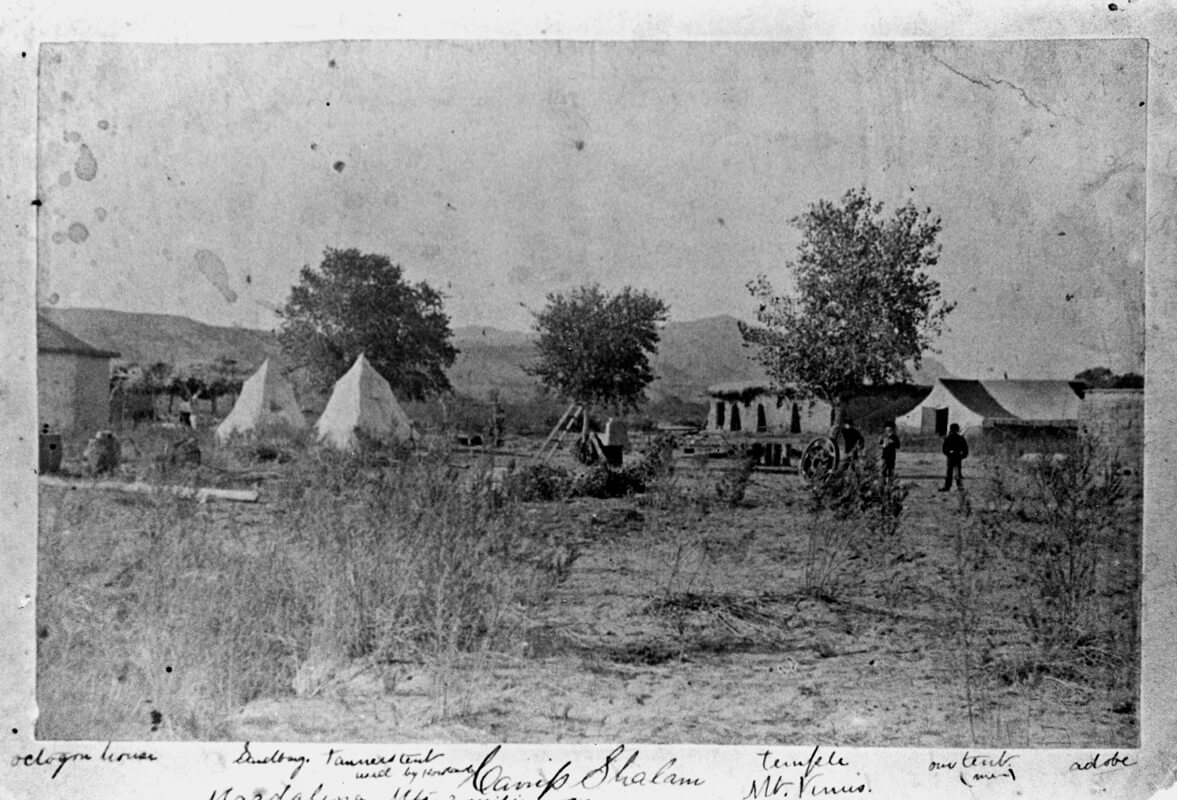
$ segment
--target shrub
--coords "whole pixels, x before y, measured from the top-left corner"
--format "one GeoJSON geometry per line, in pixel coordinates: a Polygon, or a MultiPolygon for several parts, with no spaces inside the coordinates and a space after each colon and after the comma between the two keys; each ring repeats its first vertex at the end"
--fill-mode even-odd
{"type": "MultiPolygon", "coordinates": [[[[992,675],[1007,682],[1036,679],[1044,673],[1066,681],[1135,693],[1139,655],[1138,625],[1140,533],[1136,516],[1123,513],[1123,487],[1114,470],[1108,470],[1082,441],[1055,442],[1060,458],[1049,453],[1032,460],[1020,460],[1017,448],[1007,446],[990,454],[983,502],[974,507],[962,492],[962,527],[969,538],[965,550],[967,573],[1000,557],[1012,564],[1021,590],[1016,617],[1029,637],[1024,647],[989,662],[980,659],[992,675]]],[[[970,596],[959,598],[961,608],[971,603],[970,596]]]]}
{"type": "Polygon", "coordinates": [[[497,644],[520,619],[508,620],[522,602],[530,601],[550,584],[542,568],[527,559],[533,532],[514,504],[474,483],[461,481],[458,471],[439,454],[426,454],[382,469],[325,460],[302,476],[300,497],[288,517],[292,534],[308,548],[323,582],[319,605],[320,623],[333,633],[336,650],[350,655],[466,651],[497,644]]]}
{"type": "Polygon", "coordinates": [[[502,488],[505,495],[524,502],[562,500],[571,495],[573,490],[573,479],[568,470],[544,463],[537,463],[528,465],[507,475],[502,488]]]}
{"type": "Polygon", "coordinates": [[[572,495],[602,499],[621,497],[644,492],[646,488],[646,482],[641,468],[637,466],[626,466],[615,468],[602,464],[597,464],[574,474],[572,485],[572,495]]]}
{"type": "Polygon", "coordinates": [[[883,478],[879,463],[864,459],[844,463],[824,477],[809,484],[811,513],[830,513],[837,519],[859,518],[870,532],[890,537],[896,534],[909,490],[908,485],[883,478]]]}
{"type": "Polygon", "coordinates": [[[715,488],[716,496],[721,502],[734,506],[743,502],[757,460],[755,456],[747,455],[739,461],[737,466],[733,469],[725,471],[716,482],[715,488]]]}
{"type": "Polygon", "coordinates": [[[1048,647],[1070,647],[1084,635],[1083,622],[1094,592],[1097,563],[1105,551],[1098,539],[1105,534],[1120,529],[1118,503],[1123,495],[1123,487],[1116,473],[1099,470],[1090,448],[1081,445],[1068,448],[1062,460],[1048,459],[1026,466],[1032,509],[1042,524],[1031,544],[1026,561],[1027,576],[1037,595],[1028,617],[1032,628],[1048,647]]]}
{"type": "Polygon", "coordinates": [[[808,539],[804,565],[804,591],[820,597],[833,597],[844,588],[850,577],[863,574],[859,564],[863,560],[878,566],[888,565],[892,554],[898,543],[899,526],[909,488],[891,479],[883,479],[879,463],[873,461],[859,460],[844,463],[820,480],[809,484],[809,504],[808,539]]]}
{"type": "Polygon", "coordinates": [[[663,479],[673,473],[673,452],[677,442],[672,435],[663,433],[656,436],[647,442],[631,462],[633,471],[648,483],[663,479]]]}

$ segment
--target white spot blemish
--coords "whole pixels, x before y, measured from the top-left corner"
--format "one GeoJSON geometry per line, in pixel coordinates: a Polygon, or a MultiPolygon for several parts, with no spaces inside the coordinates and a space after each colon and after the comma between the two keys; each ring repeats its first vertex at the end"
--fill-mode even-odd
{"type": "Polygon", "coordinates": [[[32,601],[32,596],[26,593],[19,599],[18,604],[18,609],[23,609],[29,606],[32,601]]]}

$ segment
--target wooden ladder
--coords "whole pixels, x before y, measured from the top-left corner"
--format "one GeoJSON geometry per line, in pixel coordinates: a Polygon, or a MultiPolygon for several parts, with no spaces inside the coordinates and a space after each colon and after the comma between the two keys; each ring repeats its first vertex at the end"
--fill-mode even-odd
{"type": "Polygon", "coordinates": [[[583,407],[573,402],[568,408],[557,423],[547,438],[536,452],[534,457],[541,462],[545,462],[559,449],[573,422],[583,411],[583,407]]]}

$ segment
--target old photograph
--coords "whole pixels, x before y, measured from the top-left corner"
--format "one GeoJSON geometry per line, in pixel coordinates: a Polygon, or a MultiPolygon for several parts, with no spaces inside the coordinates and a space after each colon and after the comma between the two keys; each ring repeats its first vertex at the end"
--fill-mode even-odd
{"type": "Polygon", "coordinates": [[[1139,748],[1140,740],[1148,44],[1139,38],[940,42],[368,41],[185,45],[71,42],[40,47],[37,103],[37,738],[61,740],[801,744],[818,741],[853,747],[1139,748]]]}

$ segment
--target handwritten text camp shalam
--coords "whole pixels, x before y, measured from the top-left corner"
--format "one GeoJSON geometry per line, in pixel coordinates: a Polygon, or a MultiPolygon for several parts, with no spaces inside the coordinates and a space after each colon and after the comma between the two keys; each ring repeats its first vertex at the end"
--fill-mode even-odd
{"type": "Polygon", "coordinates": [[[324,756],[312,758],[305,753],[270,747],[264,749],[246,742],[233,763],[237,765],[280,766],[285,774],[283,784],[275,790],[246,792],[232,786],[215,788],[208,800],[331,800],[345,796],[352,800],[376,797],[392,800],[430,800],[434,798],[461,798],[465,800],[567,800],[613,790],[655,786],[682,789],[697,789],[705,784],[705,779],[684,770],[675,758],[649,759],[638,749],[619,744],[603,757],[578,766],[568,759],[548,774],[525,774],[514,771],[501,758],[502,745],[496,745],[476,763],[449,761],[444,753],[432,748],[425,751],[362,755],[343,748],[329,748],[324,756]],[[346,769],[350,779],[373,780],[372,788],[361,793],[337,794],[320,784],[305,792],[293,783],[305,766],[346,769]],[[455,782],[443,789],[450,775],[455,782]]]}

